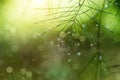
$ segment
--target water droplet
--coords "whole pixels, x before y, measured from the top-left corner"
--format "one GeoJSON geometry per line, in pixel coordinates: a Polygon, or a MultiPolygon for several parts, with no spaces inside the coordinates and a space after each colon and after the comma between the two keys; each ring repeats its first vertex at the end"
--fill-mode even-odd
{"type": "Polygon", "coordinates": [[[60,47],[59,43],[57,46],[58,47],[60,47]]]}
{"type": "Polygon", "coordinates": [[[66,33],[70,34],[72,32],[69,31],[66,33]]]}
{"type": "Polygon", "coordinates": [[[62,43],[65,41],[61,40],[62,43]]]}
{"type": "Polygon", "coordinates": [[[80,43],[77,43],[77,46],[80,46],[80,43]]]}
{"type": "Polygon", "coordinates": [[[71,35],[74,36],[74,34],[71,35]]]}
{"type": "Polygon", "coordinates": [[[32,77],[32,72],[31,71],[27,71],[26,74],[27,77],[32,77]]]}
{"type": "Polygon", "coordinates": [[[80,36],[79,38],[81,42],[84,42],[85,41],[85,37],[84,36],[80,36]]]}
{"type": "Polygon", "coordinates": [[[82,27],[85,28],[87,26],[84,24],[82,24],[82,27]]]}
{"type": "Polygon", "coordinates": [[[110,26],[108,25],[104,26],[108,29],[110,29],[110,26]]]}
{"type": "Polygon", "coordinates": [[[79,38],[80,33],[79,35],[79,33],[76,33],[73,35],[75,39],[79,38]]]}
{"type": "Polygon", "coordinates": [[[6,69],[7,73],[12,73],[13,72],[13,68],[10,66],[9,65],[6,69]]]}
{"type": "Polygon", "coordinates": [[[79,52],[78,51],[77,56],[80,56],[81,54],[81,52],[79,52]]]}
{"type": "Polygon", "coordinates": [[[70,53],[67,54],[70,55],[70,53]]]}
{"type": "Polygon", "coordinates": [[[22,75],[26,74],[27,70],[26,68],[22,68],[20,71],[20,72],[22,75]]]}
{"type": "Polygon", "coordinates": [[[54,44],[52,41],[49,43],[53,45],[54,44]]]}
{"type": "Polygon", "coordinates": [[[102,60],[102,56],[100,54],[99,59],[100,60],[102,60]]]}
{"type": "Polygon", "coordinates": [[[98,25],[100,24],[96,24],[96,27],[100,26],[98,25]]]}
{"type": "Polygon", "coordinates": [[[68,59],[68,62],[71,62],[71,59],[68,59]]]}
{"type": "Polygon", "coordinates": [[[58,35],[62,38],[66,37],[65,36],[65,32],[62,32],[58,35]]]}
{"type": "Polygon", "coordinates": [[[77,30],[74,29],[73,31],[75,32],[77,30]]]}
{"type": "Polygon", "coordinates": [[[90,44],[90,46],[93,46],[93,44],[90,44]]]}
{"type": "Polygon", "coordinates": [[[38,33],[34,33],[33,36],[35,38],[37,38],[42,35],[38,33]]]}
{"type": "Polygon", "coordinates": [[[106,4],[105,7],[106,8],[110,7],[106,4]]]}
{"type": "Polygon", "coordinates": [[[100,34],[104,33],[102,32],[104,31],[100,31],[100,34]]]}
{"type": "Polygon", "coordinates": [[[116,7],[118,4],[116,1],[115,3],[116,7]]]}
{"type": "Polygon", "coordinates": [[[59,41],[60,41],[60,38],[56,39],[59,41]]]}

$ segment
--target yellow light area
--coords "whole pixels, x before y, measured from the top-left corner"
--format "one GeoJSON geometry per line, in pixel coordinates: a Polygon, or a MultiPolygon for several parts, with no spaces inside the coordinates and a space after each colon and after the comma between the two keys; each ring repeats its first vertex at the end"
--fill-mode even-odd
{"type": "Polygon", "coordinates": [[[47,1],[49,0],[16,0],[18,1],[14,0],[12,1],[10,2],[12,3],[8,3],[7,6],[7,11],[5,12],[8,12],[4,14],[6,18],[7,21],[16,25],[16,24],[20,25],[18,27],[26,28],[24,27],[26,26],[22,27],[21,24],[23,24],[28,25],[26,24],[30,25],[28,24],[33,24],[38,21],[46,19],[48,16],[45,16],[49,14],[48,12],[50,12],[46,9],[46,10],[41,9],[43,10],[39,9],[41,10],[36,10],[35,8],[48,8],[47,1]]]}
{"type": "Polygon", "coordinates": [[[10,32],[12,32],[11,29],[13,30],[13,28],[15,33],[14,34],[18,37],[26,38],[33,35],[34,33],[38,33],[43,32],[55,26],[54,23],[47,22],[38,24],[35,24],[35,22],[38,22],[42,20],[47,20],[48,18],[48,16],[45,16],[49,14],[49,10],[48,9],[44,10],[43,9],[37,10],[34,8],[48,8],[47,1],[49,0],[16,0],[18,1],[14,0],[9,1],[11,2],[6,3],[4,12],[4,16],[3,16],[5,20],[4,23],[5,21],[5,28],[7,24],[7,29],[9,26],[10,32]]]}
{"type": "MultiPolygon", "coordinates": [[[[47,31],[56,26],[56,22],[54,21],[55,22],[50,22],[51,20],[47,22],[35,24],[37,22],[39,22],[43,20],[48,20],[52,18],[52,19],[56,18],[53,16],[55,15],[49,16],[46,15],[52,14],[58,12],[63,12],[67,10],[69,10],[69,8],[64,8],[65,7],[69,7],[76,3],[77,2],[79,2],[75,0],[70,3],[69,4],[68,0],[10,0],[12,1],[7,4],[6,13],[4,14],[5,20],[6,18],[7,25],[11,25],[14,29],[15,27],[16,32],[20,35],[27,35],[27,34],[30,35],[35,32],[41,32],[41,33],[45,31],[47,31]],[[26,32],[26,34],[25,34],[22,32],[26,32]],[[60,8],[61,6],[62,8],[60,8]],[[54,8],[56,9],[53,9],[54,8]]],[[[81,17],[81,19],[85,22],[87,22],[89,18],[86,14],[82,14],[81,17]]],[[[80,13],[83,11],[87,10],[88,8],[83,6],[80,11],[80,13]]],[[[91,11],[90,10],[87,14],[92,15],[91,14],[91,11]]],[[[85,0],[85,4],[88,5],[86,1],[85,0]]],[[[58,14],[57,16],[61,15],[62,14],[58,14]]],[[[65,17],[64,17],[65,19],[67,18],[65,17]]],[[[58,22],[57,24],[59,24],[58,22]]]]}
{"type": "Polygon", "coordinates": [[[31,4],[33,5],[30,5],[34,8],[43,8],[47,7],[47,5],[46,0],[32,0],[31,4]]]}

